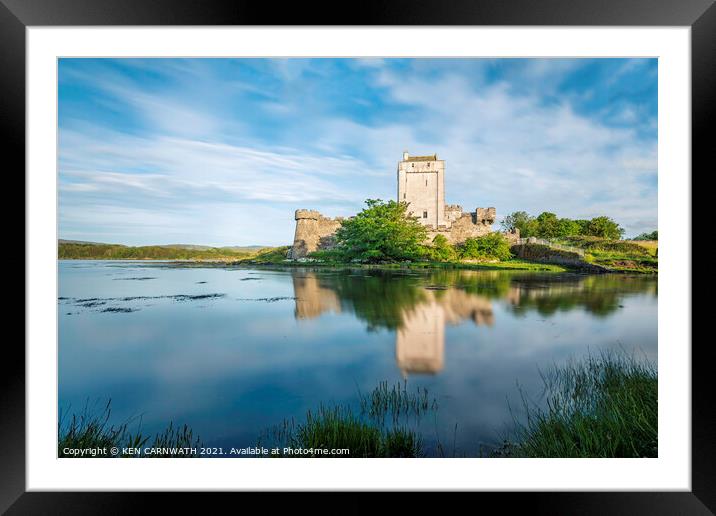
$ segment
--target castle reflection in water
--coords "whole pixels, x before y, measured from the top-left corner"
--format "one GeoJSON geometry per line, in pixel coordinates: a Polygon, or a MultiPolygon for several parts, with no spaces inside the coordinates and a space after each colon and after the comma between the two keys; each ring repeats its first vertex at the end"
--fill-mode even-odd
{"type": "Polygon", "coordinates": [[[498,299],[515,312],[534,310],[547,317],[558,311],[581,309],[597,316],[607,316],[620,308],[620,298],[631,293],[656,295],[656,283],[635,278],[619,278],[570,274],[555,275],[546,280],[544,275],[487,271],[443,271],[425,274],[402,273],[360,269],[349,275],[307,270],[293,270],[293,281],[295,300],[295,318],[312,319],[328,313],[352,312],[367,323],[369,327],[395,330],[396,363],[403,374],[435,374],[443,370],[445,353],[445,330],[447,325],[458,325],[470,319],[475,325],[493,326],[494,322],[493,301],[498,299]],[[615,293],[614,281],[620,281],[620,294],[615,293]]]}

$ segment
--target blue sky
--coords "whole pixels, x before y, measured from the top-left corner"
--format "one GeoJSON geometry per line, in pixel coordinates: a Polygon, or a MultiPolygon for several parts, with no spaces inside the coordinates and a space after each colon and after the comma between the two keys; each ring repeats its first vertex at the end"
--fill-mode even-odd
{"type": "Polygon", "coordinates": [[[657,228],[657,59],[60,59],[59,64],[59,238],[131,244],[282,245],[292,242],[295,208],[314,208],[329,216],[347,216],[359,211],[365,198],[395,199],[396,167],[405,149],[412,154],[436,154],[446,161],[446,201],[473,212],[476,207],[496,206],[498,218],[520,209],[536,215],[545,210],[576,219],[608,214],[620,223],[630,236],[657,228]]]}

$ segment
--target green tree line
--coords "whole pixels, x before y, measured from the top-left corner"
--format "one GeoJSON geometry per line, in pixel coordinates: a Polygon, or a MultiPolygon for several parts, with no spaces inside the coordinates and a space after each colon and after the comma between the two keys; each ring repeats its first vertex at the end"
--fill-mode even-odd
{"type": "Polygon", "coordinates": [[[607,216],[601,216],[590,219],[579,219],[559,218],[556,214],[549,212],[543,212],[535,217],[524,211],[516,211],[506,216],[501,222],[502,228],[507,231],[518,229],[522,238],[533,237],[548,239],[578,236],[588,236],[616,240],[621,239],[625,230],[616,222],[607,216]]]}

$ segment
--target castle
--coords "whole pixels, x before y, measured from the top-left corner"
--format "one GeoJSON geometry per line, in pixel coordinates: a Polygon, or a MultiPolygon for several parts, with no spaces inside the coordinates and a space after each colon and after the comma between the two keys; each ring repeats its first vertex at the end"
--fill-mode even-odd
{"type": "MultiPolygon", "coordinates": [[[[438,159],[436,154],[425,156],[411,156],[405,151],[397,169],[397,201],[408,203],[408,213],[427,227],[429,241],[439,234],[444,235],[451,244],[463,243],[468,238],[482,236],[491,232],[496,214],[495,207],[478,208],[473,212],[463,212],[462,206],[445,204],[445,161],[438,159]]],[[[288,258],[295,259],[306,257],[308,253],[321,249],[328,249],[334,245],[334,233],[340,226],[343,218],[329,218],[314,210],[298,209],[295,213],[296,227],[293,245],[289,251],[288,258]]]]}

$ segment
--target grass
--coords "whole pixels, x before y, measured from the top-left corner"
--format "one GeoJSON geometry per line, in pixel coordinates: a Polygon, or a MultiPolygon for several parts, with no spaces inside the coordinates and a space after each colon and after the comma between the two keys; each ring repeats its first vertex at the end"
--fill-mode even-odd
{"type": "Polygon", "coordinates": [[[150,442],[151,436],[143,435],[138,424],[136,433],[130,432],[129,427],[133,420],[128,420],[116,425],[110,423],[111,417],[111,399],[102,407],[90,406],[88,402],[81,413],[72,415],[69,419],[65,419],[61,413],[58,425],[58,457],[79,457],[69,450],[104,449],[105,453],[96,457],[111,457],[109,450],[113,447],[122,448],[153,448],[158,451],[149,455],[140,454],[131,456],[172,457],[198,456],[196,453],[178,454],[167,453],[160,448],[199,448],[201,444],[199,438],[195,438],[191,429],[186,424],[176,428],[171,421],[167,428],[156,434],[150,442]]]}
{"type": "Polygon", "coordinates": [[[658,242],[642,241],[610,240],[596,237],[568,237],[561,240],[565,244],[583,249],[585,253],[585,260],[594,264],[604,266],[616,272],[658,273],[658,242]]]}
{"type": "Polygon", "coordinates": [[[353,414],[349,408],[341,406],[328,407],[321,405],[317,411],[307,411],[305,422],[297,423],[293,420],[286,420],[280,425],[269,430],[263,437],[272,441],[270,446],[281,448],[281,456],[316,457],[331,457],[336,455],[324,454],[322,450],[348,449],[349,453],[338,457],[357,457],[361,458],[378,457],[420,457],[422,453],[422,441],[418,434],[404,427],[387,428],[364,420],[353,414]],[[294,455],[284,451],[285,448],[309,450],[306,454],[294,455]]]}
{"type": "Polygon", "coordinates": [[[427,389],[418,389],[414,392],[410,392],[407,387],[407,381],[397,383],[389,387],[387,381],[383,381],[367,395],[359,394],[361,413],[366,414],[371,418],[384,421],[386,416],[390,415],[395,423],[402,416],[419,416],[429,411],[438,409],[437,401],[429,397],[427,389]]]}
{"type": "MultiPolygon", "coordinates": [[[[545,400],[542,404],[531,403],[523,392],[521,398],[525,414],[522,418],[513,417],[515,430],[500,446],[489,453],[490,457],[577,457],[581,458],[636,457],[658,457],[658,385],[656,367],[621,353],[603,353],[548,370],[543,375],[545,400]]],[[[427,413],[437,413],[438,405],[425,388],[408,391],[406,381],[392,385],[382,382],[367,394],[358,393],[360,412],[354,413],[347,405],[321,406],[316,410],[307,411],[304,420],[286,419],[279,425],[269,428],[260,436],[258,444],[280,449],[279,457],[421,457],[426,455],[421,434],[409,427],[427,413]],[[347,449],[350,453],[335,455],[322,451],[347,449]],[[285,448],[302,449],[304,453],[292,454],[285,448]]],[[[150,436],[129,432],[130,420],[117,426],[110,425],[112,406],[108,403],[99,410],[86,406],[83,412],[58,425],[58,456],[71,456],[64,449],[117,448],[199,448],[201,444],[188,426],[174,427],[172,423],[150,441],[150,436]]],[[[444,448],[437,437],[435,454],[445,456],[444,448]]],[[[144,456],[158,457],[175,455],[158,453],[144,456]]]]}
{"type": "MultiPolygon", "coordinates": [[[[350,453],[340,457],[373,457],[396,458],[419,457],[424,455],[423,442],[419,434],[407,426],[409,420],[415,421],[428,412],[437,411],[437,401],[429,396],[427,389],[418,388],[413,392],[408,390],[406,381],[390,385],[384,380],[368,394],[358,393],[360,412],[356,415],[348,406],[340,405],[329,406],[321,405],[317,411],[307,411],[304,422],[298,423],[293,419],[286,419],[280,424],[265,431],[259,440],[259,446],[264,442],[273,448],[329,449],[348,449],[350,453]]],[[[302,457],[321,457],[332,456],[317,452],[302,457]]],[[[282,452],[281,456],[297,456],[282,452]]]]}
{"type": "Polygon", "coordinates": [[[498,455],[529,457],[658,457],[657,406],[657,373],[654,366],[636,360],[623,354],[604,353],[579,362],[572,361],[564,367],[554,368],[543,375],[546,397],[546,408],[539,408],[522,397],[526,413],[526,421],[517,423],[516,437],[499,450],[498,455]]]}
{"type": "Polygon", "coordinates": [[[176,260],[199,261],[232,261],[249,258],[264,251],[241,251],[224,248],[192,249],[163,246],[141,246],[137,247],[112,244],[68,243],[62,243],[58,244],[58,259],[127,260],[176,260]]]}
{"type": "Polygon", "coordinates": [[[341,261],[314,259],[306,262],[289,262],[277,261],[272,264],[295,266],[309,266],[351,269],[359,268],[372,269],[448,269],[471,270],[508,270],[554,272],[568,272],[569,268],[561,265],[540,263],[517,259],[512,259],[504,261],[487,261],[483,262],[471,261],[450,261],[446,262],[434,261],[413,261],[389,262],[374,264],[348,263],[341,261]]]}

